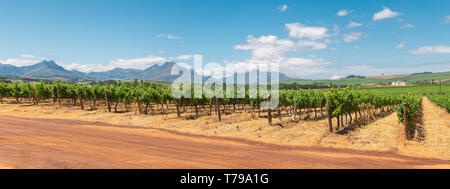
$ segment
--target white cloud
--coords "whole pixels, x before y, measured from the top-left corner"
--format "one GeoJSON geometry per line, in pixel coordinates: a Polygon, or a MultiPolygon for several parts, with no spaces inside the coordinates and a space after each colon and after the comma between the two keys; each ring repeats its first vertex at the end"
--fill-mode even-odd
{"type": "MultiPolygon", "coordinates": [[[[305,78],[313,76],[316,74],[327,72],[322,67],[330,63],[328,61],[320,58],[312,57],[308,58],[296,57],[274,57],[271,59],[267,59],[263,60],[259,59],[251,58],[243,61],[227,62],[229,70],[230,71],[239,73],[250,72],[255,70],[266,71],[268,67],[278,66],[279,70],[278,71],[285,74],[290,77],[305,77],[305,78]]],[[[213,68],[209,69],[204,69],[203,72],[208,74],[215,73],[214,70],[217,70],[217,68],[213,68]]],[[[226,77],[231,76],[227,72],[226,77]]]]}
{"type": "Polygon", "coordinates": [[[363,33],[361,32],[352,32],[349,34],[345,34],[343,35],[343,39],[341,39],[345,42],[349,42],[358,41],[361,37],[363,33]]]}
{"type": "Polygon", "coordinates": [[[116,67],[111,67],[107,65],[99,64],[86,64],[70,63],[72,64],[62,65],[65,69],[70,70],[75,70],[87,73],[92,72],[101,72],[111,70],[115,68],[116,67]]]}
{"type": "Polygon", "coordinates": [[[303,40],[299,40],[297,43],[296,51],[304,51],[317,50],[326,49],[327,47],[328,46],[324,43],[313,41],[303,40]]]}
{"type": "Polygon", "coordinates": [[[356,51],[360,50],[360,47],[359,46],[355,46],[352,48],[356,51]]]}
{"type": "Polygon", "coordinates": [[[407,25],[403,25],[402,24],[401,29],[409,28],[413,28],[413,25],[411,24],[405,24],[407,25]]]}
{"type": "Polygon", "coordinates": [[[434,53],[439,54],[450,54],[450,46],[444,45],[438,45],[436,46],[424,46],[419,48],[415,50],[409,50],[408,52],[412,54],[430,54],[434,53]]]}
{"type": "Polygon", "coordinates": [[[126,59],[120,59],[112,60],[105,64],[80,64],[76,63],[66,64],[60,64],[65,68],[69,70],[76,70],[84,72],[99,72],[111,70],[116,68],[131,69],[135,69],[142,70],[154,65],[172,61],[181,60],[188,60],[193,58],[193,55],[180,55],[175,57],[171,57],[165,58],[167,57],[156,56],[151,54],[146,56],[126,59]]]}
{"type": "Polygon", "coordinates": [[[347,76],[333,75],[333,76],[329,78],[332,80],[336,80],[341,79],[346,77],[347,76]]]}
{"type": "Polygon", "coordinates": [[[5,64],[7,64],[17,66],[27,66],[35,64],[41,62],[41,61],[49,59],[49,58],[41,56],[38,56],[26,54],[22,54],[17,58],[9,58],[4,60],[0,60],[0,63],[5,64]]]}
{"type": "Polygon", "coordinates": [[[327,44],[309,40],[300,40],[296,42],[288,39],[278,39],[277,36],[270,35],[266,36],[262,36],[258,38],[251,35],[247,37],[247,44],[238,45],[234,46],[234,49],[239,50],[251,50],[252,56],[256,59],[271,59],[275,57],[280,57],[287,52],[306,51],[326,49],[327,44]]]}
{"type": "Polygon", "coordinates": [[[143,69],[145,69],[152,65],[156,63],[162,63],[168,61],[166,58],[153,55],[149,55],[147,56],[134,58],[128,59],[119,59],[113,60],[107,63],[107,66],[113,68],[118,68],[116,67],[124,68],[143,69]]]}
{"type": "Polygon", "coordinates": [[[176,57],[176,59],[181,60],[189,60],[193,58],[193,55],[180,55],[176,57]]]}
{"type": "Polygon", "coordinates": [[[160,38],[176,39],[181,39],[181,37],[180,36],[176,36],[172,34],[158,34],[157,37],[160,38]]]}
{"type": "Polygon", "coordinates": [[[298,23],[289,23],[284,25],[289,32],[289,36],[291,37],[298,38],[306,38],[311,40],[315,40],[324,38],[329,36],[327,33],[328,29],[323,27],[316,27],[306,26],[302,24],[298,23]]]}
{"type": "Polygon", "coordinates": [[[440,23],[445,24],[446,24],[450,23],[450,14],[449,16],[445,16],[443,21],[440,23]]]}
{"type": "Polygon", "coordinates": [[[347,29],[352,28],[359,27],[363,25],[363,24],[351,21],[350,22],[346,27],[347,29]]]}
{"type": "Polygon", "coordinates": [[[343,10],[338,11],[336,15],[339,16],[345,16],[353,12],[352,10],[343,9],[343,10]]]}
{"type": "Polygon", "coordinates": [[[287,10],[288,6],[285,4],[281,6],[278,6],[277,9],[281,12],[283,12],[287,10]]]}
{"type": "Polygon", "coordinates": [[[291,77],[298,77],[309,76],[325,71],[320,67],[329,63],[329,61],[313,56],[309,56],[308,58],[300,57],[290,57],[286,56],[286,53],[293,52],[300,52],[318,50],[327,49],[327,43],[318,41],[318,40],[328,36],[326,28],[318,27],[310,27],[297,23],[285,24],[290,36],[297,39],[297,41],[290,39],[281,39],[273,35],[264,35],[257,38],[251,35],[247,37],[246,43],[234,46],[234,49],[239,50],[250,50],[252,57],[246,60],[229,62],[236,66],[236,71],[243,72],[255,69],[261,69],[261,67],[267,67],[270,65],[275,65],[279,66],[279,71],[291,77]]]}
{"type": "Polygon", "coordinates": [[[148,56],[126,59],[120,59],[112,60],[105,64],[77,64],[79,63],[63,64],[62,66],[67,69],[70,70],[76,70],[84,72],[99,72],[111,70],[116,68],[131,69],[137,69],[142,70],[147,68],[155,64],[163,63],[168,61],[172,61],[175,59],[173,58],[166,58],[158,56],[152,55],[146,55],[148,56]]]}
{"type": "Polygon", "coordinates": [[[383,19],[396,17],[400,15],[400,13],[392,11],[388,8],[387,7],[383,7],[383,10],[374,14],[373,19],[373,21],[381,20],[383,19]]]}
{"type": "Polygon", "coordinates": [[[401,42],[395,46],[395,49],[401,49],[405,47],[405,41],[403,41],[401,42]]]}
{"type": "Polygon", "coordinates": [[[262,59],[281,56],[286,52],[295,51],[296,47],[296,43],[293,41],[286,39],[279,39],[275,36],[271,35],[267,36],[262,36],[258,38],[256,38],[251,35],[247,37],[247,43],[243,45],[238,45],[234,46],[234,49],[241,50],[251,50],[252,55],[257,58],[262,59]]]}

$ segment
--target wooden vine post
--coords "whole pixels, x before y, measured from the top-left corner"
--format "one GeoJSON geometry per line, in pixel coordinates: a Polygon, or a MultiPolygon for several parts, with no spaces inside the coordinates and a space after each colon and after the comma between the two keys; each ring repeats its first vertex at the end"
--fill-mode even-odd
{"type": "Polygon", "coordinates": [[[294,115],[294,120],[298,120],[296,118],[297,111],[296,100],[297,93],[295,93],[294,96],[294,111],[293,115],[294,113],[293,117],[294,115]]]}
{"type": "Polygon", "coordinates": [[[81,109],[84,110],[83,102],[82,98],[81,91],[79,88],[77,92],[78,93],[78,97],[80,102],[81,109]]]}
{"type": "Polygon", "coordinates": [[[251,110],[251,117],[253,120],[254,116],[254,112],[253,101],[250,101],[251,105],[250,104],[251,108],[250,106],[251,110]]]}
{"type": "Polygon", "coordinates": [[[138,107],[139,113],[140,114],[142,114],[142,109],[139,97],[139,93],[137,92],[136,92],[136,99],[138,107]]]}
{"type": "Polygon", "coordinates": [[[278,108],[278,118],[281,122],[281,108],[278,108]]]}
{"type": "Polygon", "coordinates": [[[33,100],[35,105],[38,105],[36,92],[36,88],[33,88],[33,100]]]}
{"type": "Polygon", "coordinates": [[[333,132],[332,121],[332,117],[331,106],[331,102],[329,99],[327,102],[327,115],[328,119],[329,131],[332,132],[333,132]]]}
{"type": "Polygon", "coordinates": [[[216,95],[216,106],[218,114],[219,121],[221,121],[221,115],[220,106],[219,99],[216,95]]]}
{"type": "Polygon", "coordinates": [[[180,117],[179,104],[179,103],[178,99],[175,99],[176,106],[177,116],[178,117],[180,117]]]}
{"type": "Polygon", "coordinates": [[[58,103],[60,107],[61,105],[61,101],[60,94],[60,90],[58,86],[57,89],[57,93],[58,103]]]}
{"type": "Polygon", "coordinates": [[[267,99],[267,104],[268,118],[268,122],[271,126],[272,124],[272,116],[270,106],[269,104],[271,99],[271,97],[270,95],[267,99]]]}
{"type": "Polygon", "coordinates": [[[105,90],[105,101],[108,108],[108,111],[111,112],[111,107],[109,101],[108,92],[109,91],[105,90]]]}
{"type": "Polygon", "coordinates": [[[405,136],[408,141],[410,139],[409,132],[409,125],[407,113],[407,106],[406,102],[403,106],[403,114],[404,124],[405,136]]]}

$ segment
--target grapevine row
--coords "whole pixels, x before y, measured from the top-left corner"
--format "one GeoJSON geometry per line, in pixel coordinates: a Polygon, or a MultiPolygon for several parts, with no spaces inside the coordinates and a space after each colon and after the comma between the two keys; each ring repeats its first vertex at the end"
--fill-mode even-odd
{"type": "MultiPolygon", "coordinates": [[[[249,89],[237,88],[235,85],[234,96],[217,99],[215,96],[202,91],[200,98],[183,98],[177,99],[173,97],[170,89],[156,85],[146,86],[139,86],[111,85],[106,86],[94,85],[82,85],[59,83],[51,84],[37,83],[33,84],[29,83],[0,83],[0,102],[3,103],[3,97],[15,99],[16,103],[21,103],[23,99],[27,99],[31,101],[36,105],[43,101],[51,100],[55,103],[61,104],[61,101],[70,101],[75,105],[79,104],[83,110],[86,100],[91,109],[95,109],[99,101],[104,102],[104,106],[107,106],[110,112],[112,108],[116,113],[119,104],[128,105],[132,103],[136,103],[140,113],[148,114],[150,108],[152,104],[161,105],[161,113],[165,104],[168,109],[168,104],[176,104],[178,117],[180,114],[179,107],[184,109],[188,106],[192,106],[195,110],[196,116],[198,116],[200,106],[204,111],[209,105],[209,114],[213,111],[220,113],[226,113],[229,106],[232,105],[234,113],[236,106],[246,107],[250,107],[252,114],[254,109],[258,109],[258,114],[261,115],[261,103],[269,100],[267,95],[262,94],[262,91],[249,91],[249,89]],[[245,93],[245,98],[236,98],[239,91],[245,93]],[[256,92],[257,98],[249,98],[251,92],[256,92]]],[[[344,125],[344,116],[349,123],[363,116],[372,117],[376,114],[387,111],[402,103],[407,103],[412,110],[407,114],[412,120],[417,116],[415,109],[418,103],[412,95],[396,96],[375,91],[363,90],[359,88],[333,89],[327,91],[311,90],[279,90],[279,106],[274,110],[278,112],[278,116],[281,120],[281,110],[285,111],[287,115],[296,117],[306,113],[308,118],[313,112],[315,118],[318,118],[317,110],[320,109],[320,115],[323,116],[323,110],[327,110],[332,118],[336,118],[338,128],[344,125]]],[[[271,119],[271,110],[268,109],[269,119],[271,119]]],[[[400,120],[403,113],[398,111],[400,120]]]]}
{"type": "Polygon", "coordinates": [[[426,97],[430,98],[428,99],[435,103],[441,107],[446,109],[449,113],[450,111],[450,95],[446,94],[447,95],[443,95],[433,94],[434,95],[429,95],[426,97]]]}

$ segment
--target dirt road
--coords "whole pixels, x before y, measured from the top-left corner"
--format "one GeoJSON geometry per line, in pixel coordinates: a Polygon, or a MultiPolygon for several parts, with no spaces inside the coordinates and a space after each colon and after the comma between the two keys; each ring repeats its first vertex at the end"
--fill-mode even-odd
{"type": "Polygon", "coordinates": [[[314,147],[284,146],[223,137],[199,136],[188,134],[177,133],[160,129],[112,125],[102,123],[86,122],[72,120],[33,119],[8,116],[0,116],[0,168],[418,168],[422,167],[431,168],[449,167],[450,161],[435,159],[419,158],[400,155],[395,152],[361,151],[357,150],[314,147]]]}

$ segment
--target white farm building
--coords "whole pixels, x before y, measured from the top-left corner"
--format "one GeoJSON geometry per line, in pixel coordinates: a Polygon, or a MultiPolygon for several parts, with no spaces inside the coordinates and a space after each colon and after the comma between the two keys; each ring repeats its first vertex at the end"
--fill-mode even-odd
{"type": "Polygon", "coordinates": [[[395,86],[404,86],[408,83],[407,82],[401,81],[396,81],[392,82],[392,85],[395,86]]]}

